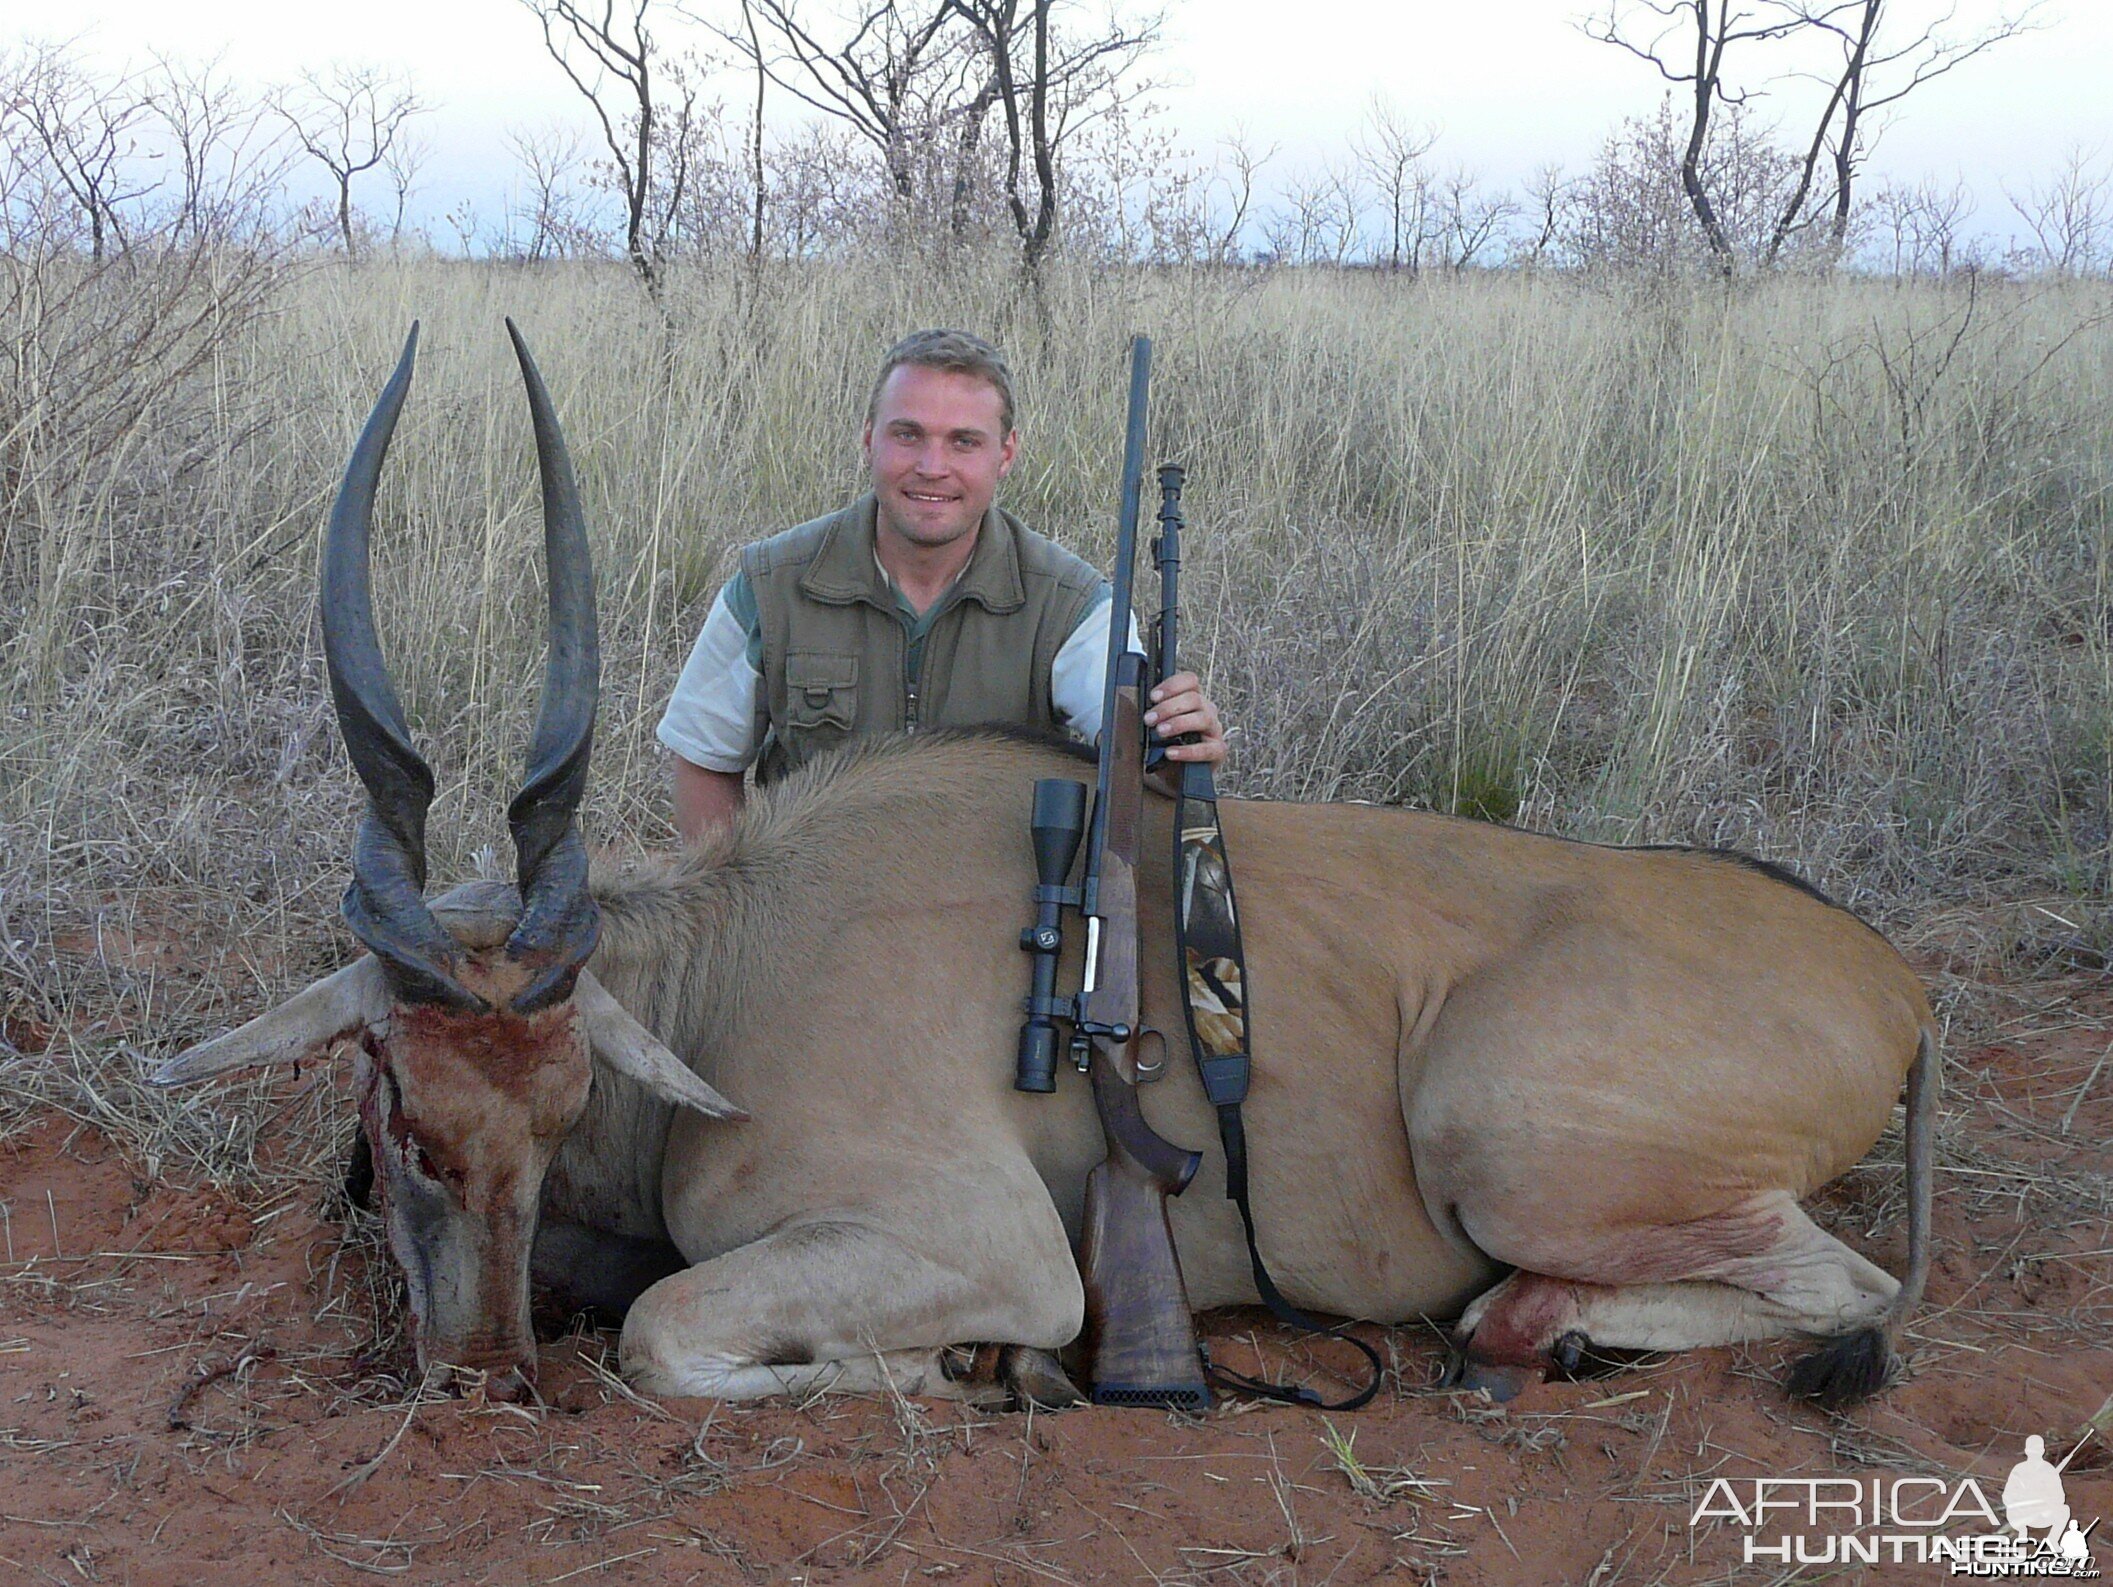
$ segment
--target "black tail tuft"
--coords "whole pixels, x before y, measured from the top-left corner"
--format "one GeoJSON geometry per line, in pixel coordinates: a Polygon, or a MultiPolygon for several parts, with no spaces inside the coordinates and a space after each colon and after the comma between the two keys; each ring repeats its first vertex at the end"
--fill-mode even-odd
{"type": "Polygon", "coordinates": [[[1829,1408],[1841,1408],[1876,1393],[1886,1385],[1897,1363],[1885,1331],[1875,1325],[1829,1339],[1793,1365],[1785,1386],[1789,1396],[1811,1400],[1829,1408]]]}

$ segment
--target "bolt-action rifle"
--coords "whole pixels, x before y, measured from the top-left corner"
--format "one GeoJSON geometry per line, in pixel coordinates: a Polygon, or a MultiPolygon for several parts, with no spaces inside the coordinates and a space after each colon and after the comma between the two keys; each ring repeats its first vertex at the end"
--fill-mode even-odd
{"type": "Polygon", "coordinates": [[[1109,1154],[1088,1176],[1079,1259],[1086,1295],[1094,1402],[1203,1409],[1211,1404],[1166,1210],[1166,1197],[1181,1193],[1196,1172],[1199,1156],[1159,1137],[1141,1114],[1136,1087],[1164,1069],[1164,1046],[1150,1067],[1140,1063],[1137,888],[1145,748],[1142,706],[1147,658],[1129,646],[1132,587],[1144,460],[1151,344],[1140,336],[1132,341],[1129,397],[1098,773],[1085,866],[1079,888],[1065,886],[1083,826],[1084,787],[1069,779],[1042,779],[1035,784],[1032,831],[1037,866],[1036,921],[1021,937],[1034,958],[1033,984],[1017,1057],[1016,1087],[1034,1093],[1054,1090],[1058,1040],[1054,1020],[1070,1021],[1072,1059],[1089,1075],[1109,1154]],[[1088,925],[1083,986],[1074,999],[1053,995],[1064,906],[1075,905],[1088,925]]]}

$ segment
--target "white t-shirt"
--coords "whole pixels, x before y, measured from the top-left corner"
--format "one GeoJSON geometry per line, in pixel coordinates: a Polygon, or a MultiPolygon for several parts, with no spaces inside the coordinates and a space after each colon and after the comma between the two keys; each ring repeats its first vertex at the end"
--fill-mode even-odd
{"type": "MultiPolygon", "coordinates": [[[[683,668],[656,733],[661,743],[682,759],[708,770],[732,774],[745,770],[759,755],[766,726],[760,706],[761,626],[755,602],[743,575],[737,573],[718,594],[683,668]]],[[[1095,742],[1100,728],[1112,594],[1105,584],[1053,658],[1050,679],[1051,699],[1059,725],[1087,743],[1095,742]]],[[[1134,613],[1129,622],[1129,647],[1143,649],[1134,613]]]]}

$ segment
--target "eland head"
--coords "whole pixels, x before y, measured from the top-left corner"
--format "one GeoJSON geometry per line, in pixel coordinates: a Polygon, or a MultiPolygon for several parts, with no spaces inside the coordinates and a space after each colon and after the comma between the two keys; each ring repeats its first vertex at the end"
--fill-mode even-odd
{"type": "Polygon", "coordinates": [[[597,942],[599,919],[576,815],[586,781],[598,697],[599,661],[591,551],[563,438],[546,389],[517,327],[506,322],[527,389],[542,479],[550,654],[523,785],[507,810],[517,862],[517,887],[478,883],[426,901],[425,823],[435,779],[413,742],[383,660],[373,617],[369,548],[376,483],[414,371],[417,325],[358,440],[328,523],[320,606],[331,692],[346,748],[368,795],[342,914],[369,953],[241,1028],[179,1054],[150,1075],[157,1085],[181,1085],[252,1066],[296,1061],[346,1037],[356,1044],[356,1090],[389,1241],[406,1281],[420,1366],[432,1379],[481,1374],[486,1393],[511,1400],[531,1392],[537,1362],[528,1304],[528,1267],[546,1171],[587,1103],[598,1061],[668,1102],[721,1118],[745,1117],[631,1017],[584,967],[597,942]]]}

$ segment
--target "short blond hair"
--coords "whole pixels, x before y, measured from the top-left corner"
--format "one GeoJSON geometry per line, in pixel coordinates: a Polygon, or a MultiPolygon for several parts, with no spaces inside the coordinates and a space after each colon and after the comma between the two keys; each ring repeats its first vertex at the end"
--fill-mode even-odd
{"type": "Polygon", "coordinates": [[[1002,353],[992,344],[972,333],[950,329],[925,329],[913,333],[892,346],[884,356],[870,392],[866,420],[870,426],[877,416],[880,393],[890,375],[898,368],[908,365],[971,375],[988,382],[1001,399],[1001,434],[1010,434],[1014,427],[1014,405],[1009,368],[1002,353]]]}

